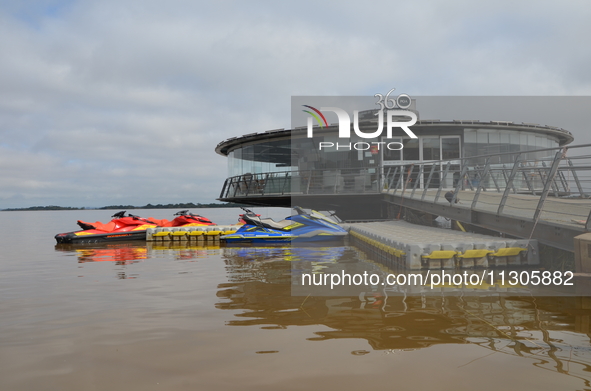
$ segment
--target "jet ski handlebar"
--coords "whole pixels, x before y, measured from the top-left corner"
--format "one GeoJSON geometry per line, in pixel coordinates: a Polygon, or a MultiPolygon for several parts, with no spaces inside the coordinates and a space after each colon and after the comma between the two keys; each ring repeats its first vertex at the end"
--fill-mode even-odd
{"type": "Polygon", "coordinates": [[[125,212],[127,211],[121,211],[117,213],[116,213],[112,216],[110,217],[115,218],[123,218],[125,216],[125,212]]]}
{"type": "Polygon", "coordinates": [[[292,208],[296,211],[298,215],[308,214],[304,209],[298,206],[293,206],[292,208]]]}

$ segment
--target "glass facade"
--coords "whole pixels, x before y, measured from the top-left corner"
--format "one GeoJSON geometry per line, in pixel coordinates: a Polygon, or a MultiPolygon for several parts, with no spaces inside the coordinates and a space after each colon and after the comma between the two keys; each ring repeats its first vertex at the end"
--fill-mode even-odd
{"type": "MultiPolygon", "coordinates": [[[[510,152],[530,151],[538,149],[555,148],[559,146],[558,140],[554,137],[542,134],[524,131],[519,131],[513,130],[468,128],[464,130],[464,156],[467,157],[492,154],[500,154],[510,152]]],[[[527,154],[527,159],[543,159],[554,154],[550,151],[548,152],[538,152],[534,154],[527,154]]],[[[499,155],[495,162],[498,163],[511,163],[512,156],[508,156],[499,155]]]]}
{"type": "Polygon", "coordinates": [[[427,136],[420,136],[416,139],[405,138],[399,139],[382,139],[382,141],[391,141],[402,142],[404,148],[399,151],[392,151],[385,149],[383,152],[383,161],[388,162],[415,162],[432,160],[436,161],[444,159],[456,159],[462,157],[460,136],[440,136],[431,135],[427,136]]]}
{"type": "MultiPolygon", "coordinates": [[[[493,154],[497,154],[491,164],[511,163],[514,156],[501,154],[507,153],[559,147],[558,138],[548,134],[492,127],[482,128],[457,128],[450,132],[438,126],[425,126],[420,128],[418,140],[405,137],[380,140],[386,142],[399,142],[405,147],[401,150],[391,150],[383,147],[378,150],[369,147],[370,139],[353,138],[345,140],[338,138],[336,134],[327,134],[309,139],[303,135],[289,138],[289,132],[283,139],[254,141],[233,149],[228,155],[228,177],[248,174],[275,173],[312,170],[320,171],[333,170],[355,174],[359,172],[375,174],[381,165],[394,165],[411,162],[452,159],[493,154]],[[349,146],[359,142],[366,143],[357,148],[349,146]],[[329,146],[320,150],[319,143],[329,146]]],[[[553,155],[552,150],[526,154],[526,159],[544,159],[553,155]]],[[[476,159],[469,164],[482,164],[485,159],[476,159]]]]}
{"type": "Polygon", "coordinates": [[[235,176],[249,173],[254,174],[272,172],[280,172],[291,171],[291,143],[289,139],[284,140],[270,141],[263,141],[235,149],[228,154],[228,176],[235,176]]]}
{"type": "MultiPolygon", "coordinates": [[[[483,184],[488,188],[497,189],[503,186],[506,180],[506,169],[512,165],[517,152],[522,152],[521,158],[533,163],[533,169],[551,159],[560,143],[567,144],[573,139],[562,135],[553,128],[498,124],[463,124],[459,121],[445,123],[435,122],[418,125],[412,129],[418,137],[414,139],[402,135],[392,138],[362,138],[351,131],[351,138],[338,138],[338,129],[325,129],[308,138],[307,133],[299,129],[248,135],[219,144],[217,152],[228,156],[228,178],[225,182],[220,199],[231,199],[237,197],[274,197],[278,195],[294,197],[300,194],[354,194],[376,193],[383,189],[395,189],[456,188],[459,183],[466,187],[477,186],[481,181],[479,176],[486,162],[484,155],[490,155],[489,162],[490,171],[483,184]],[[467,176],[460,180],[461,174],[465,169],[467,176]]],[[[524,189],[538,188],[544,184],[528,177],[520,178],[514,180],[515,188],[524,189]]]]}
{"type": "Polygon", "coordinates": [[[439,137],[423,137],[422,141],[423,143],[423,160],[441,160],[441,141],[439,137]]]}

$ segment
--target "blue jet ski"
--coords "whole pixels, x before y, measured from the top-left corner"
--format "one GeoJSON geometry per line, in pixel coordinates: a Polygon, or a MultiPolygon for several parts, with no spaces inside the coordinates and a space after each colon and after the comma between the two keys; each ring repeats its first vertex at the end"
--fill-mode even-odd
{"type": "Polygon", "coordinates": [[[304,242],[334,241],[343,239],[348,233],[335,222],[322,214],[315,211],[307,212],[303,209],[297,206],[293,208],[297,214],[286,218],[284,220],[277,222],[272,219],[262,219],[250,210],[243,208],[246,212],[241,218],[246,222],[239,230],[232,234],[225,235],[219,238],[227,243],[281,243],[304,242]]]}

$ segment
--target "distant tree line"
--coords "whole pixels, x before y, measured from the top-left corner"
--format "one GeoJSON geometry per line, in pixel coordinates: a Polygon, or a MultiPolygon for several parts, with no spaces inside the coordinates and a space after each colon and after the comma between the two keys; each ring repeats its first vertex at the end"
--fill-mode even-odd
{"type": "Polygon", "coordinates": [[[27,211],[50,210],[80,210],[89,209],[112,210],[144,209],[182,209],[205,208],[226,208],[246,206],[246,204],[230,203],[209,203],[205,204],[199,203],[179,203],[175,204],[148,204],[144,206],[122,205],[113,205],[96,208],[86,208],[53,206],[36,206],[25,208],[15,208],[1,209],[1,211],[27,211]]]}
{"type": "Polygon", "coordinates": [[[25,208],[14,208],[2,209],[2,211],[29,211],[48,210],[81,210],[85,208],[70,207],[66,207],[56,206],[51,205],[53,206],[36,206],[25,208]]]}

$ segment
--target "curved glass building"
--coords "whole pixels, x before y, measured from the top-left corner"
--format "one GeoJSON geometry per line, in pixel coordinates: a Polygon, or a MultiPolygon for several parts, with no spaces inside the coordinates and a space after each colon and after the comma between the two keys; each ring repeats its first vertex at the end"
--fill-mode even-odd
{"type": "MultiPolygon", "coordinates": [[[[466,164],[477,166],[485,163],[484,155],[495,155],[489,158],[491,165],[510,164],[516,156],[510,152],[523,152],[525,158],[543,160],[552,156],[555,152],[546,149],[567,145],[573,141],[573,135],[568,131],[560,128],[535,124],[494,121],[488,122],[456,120],[451,121],[419,120],[409,128],[418,138],[412,138],[403,132],[398,132],[390,138],[380,137],[373,139],[360,138],[352,130],[350,139],[339,138],[339,125],[313,126],[311,138],[309,126],[281,129],[248,134],[223,141],[216,146],[216,153],[228,157],[228,175],[219,198],[223,201],[247,203],[253,205],[288,206],[294,203],[291,197],[299,197],[297,203],[303,206],[318,208],[334,206],[361,201],[373,203],[371,195],[380,193],[388,174],[395,167],[407,167],[422,162],[422,172],[413,172],[418,187],[437,186],[446,162],[451,162],[452,171],[466,164]],[[434,166],[431,181],[427,181],[428,166],[426,162],[434,166]]],[[[359,130],[368,134],[375,131],[378,126],[377,110],[359,111],[357,123],[359,130]]],[[[448,177],[450,187],[454,186],[454,175],[448,177]]]]}

